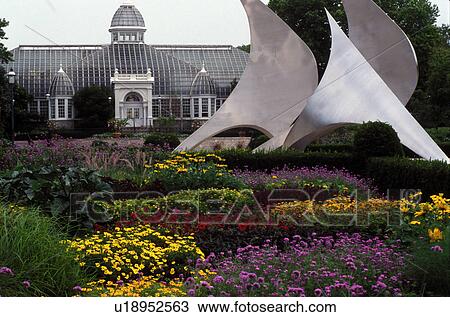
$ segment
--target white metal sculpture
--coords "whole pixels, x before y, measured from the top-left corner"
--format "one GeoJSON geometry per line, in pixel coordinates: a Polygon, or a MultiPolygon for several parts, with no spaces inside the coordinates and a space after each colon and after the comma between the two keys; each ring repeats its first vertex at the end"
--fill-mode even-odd
{"type": "Polygon", "coordinates": [[[417,59],[413,47],[404,32],[371,0],[342,0],[347,14],[349,25],[349,38],[343,32],[330,14],[326,12],[331,27],[332,45],[329,63],[319,86],[317,86],[317,71],[314,56],[300,38],[268,8],[258,0],[241,0],[249,18],[252,40],[250,62],[236,89],[221,109],[212,119],[180,145],[177,150],[194,148],[206,138],[235,127],[250,127],[258,129],[272,138],[256,150],[270,150],[281,147],[294,147],[302,149],[316,139],[348,124],[375,121],[389,122],[397,132],[402,143],[424,158],[450,161],[445,154],[404,107],[412,96],[418,81],[417,59]]]}
{"type": "Polygon", "coordinates": [[[206,139],[226,130],[239,127],[248,127],[257,129],[271,137],[278,135],[291,125],[306,105],[306,100],[316,89],[318,82],[318,76],[317,65],[314,56],[308,47],[288,25],[259,0],[241,0],[249,19],[252,46],[249,63],[237,86],[218,112],[205,124],[182,143],[176,150],[193,149],[206,139]]]}
{"type": "Polygon", "coordinates": [[[398,98],[340,28],[327,10],[327,14],[330,24],[333,42],[329,63],[324,75],[316,91],[308,100],[308,104],[297,119],[286,138],[284,146],[294,146],[298,148],[304,148],[313,140],[322,135],[339,127],[352,123],[362,123],[368,121],[378,121],[387,122],[393,126],[403,144],[424,158],[450,161],[445,154],[406,109],[398,98]]]}

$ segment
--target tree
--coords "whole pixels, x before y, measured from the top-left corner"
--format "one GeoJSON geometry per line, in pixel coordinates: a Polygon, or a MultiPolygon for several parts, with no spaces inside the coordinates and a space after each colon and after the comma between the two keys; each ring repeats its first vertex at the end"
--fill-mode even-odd
{"type": "MultiPolygon", "coordinates": [[[[6,63],[12,60],[12,55],[4,45],[1,41],[0,42],[0,63],[6,63]]],[[[4,19],[0,19],[0,41],[1,40],[5,40],[7,39],[5,31],[2,29],[9,25],[9,22],[4,19]]]]}
{"type": "Polygon", "coordinates": [[[434,106],[436,111],[434,116],[435,122],[435,126],[448,126],[450,123],[450,46],[445,47],[438,47],[434,49],[430,58],[429,67],[429,74],[427,82],[427,92],[430,99],[430,103],[434,106]]]}
{"type": "MultiPolygon", "coordinates": [[[[410,39],[415,49],[418,58],[420,75],[417,90],[411,99],[408,108],[418,120],[426,126],[435,126],[439,112],[445,104],[450,104],[446,91],[449,87],[444,75],[449,73],[441,70],[446,69],[445,58],[449,56],[441,49],[436,48],[448,47],[450,35],[449,26],[438,28],[435,24],[439,12],[437,6],[433,5],[427,0],[374,0],[379,6],[403,29],[410,39]]],[[[325,6],[338,22],[344,31],[348,32],[347,22],[344,9],[340,0],[270,0],[269,7],[273,10],[303,39],[313,52],[318,63],[319,75],[323,74],[328,61],[331,44],[329,25],[324,10],[325,6]]],[[[448,125],[448,117],[442,117],[441,124],[448,125]]]]}
{"type": "Polygon", "coordinates": [[[327,64],[331,45],[330,30],[324,8],[326,7],[338,22],[342,25],[345,31],[347,29],[345,15],[340,0],[270,0],[269,7],[283,19],[305,42],[310,48],[314,54],[317,61],[320,74],[323,74],[327,64]]]}
{"type": "Polygon", "coordinates": [[[247,45],[243,44],[243,45],[236,47],[239,49],[247,53],[250,53],[251,47],[251,45],[249,44],[247,45]]]}
{"type": "MultiPolygon", "coordinates": [[[[343,29],[344,31],[348,31],[345,12],[340,0],[270,0],[269,7],[273,10],[303,39],[313,52],[317,60],[319,67],[319,73],[323,74],[327,64],[331,43],[329,25],[323,8],[327,8],[343,29]]],[[[439,13],[437,6],[433,5],[427,0],[375,0],[375,1],[405,32],[409,37],[415,47],[420,66],[420,80],[419,87],[423,87],[427,81],[428,61],[433,49],[436,45],[442,41],[442,37],[438,29],[435,25],[436,19],[439,13]]]]}
{"type": "Polygon", "coordinates": [[[230,83],[230,92],[233,92],[237,85],[238,85],[238,81],[237,78],[234,78],[230,83]]]}
{"type": "MultiPolygon", "coordinates": [[[[44,120],[36,114],[30,114],[28,111],[28,105],[33,101],[33,97],[27,93],[25,89],[16,83],[14,87],[14,96],[15,104],[14,102],[15,124],[15,131],[18,132],[29,133],[36,129],[42,128],[44,120]]],[[[11,135],[11,89],[6,78],[6,70],[2,67],[0,67],[0,107],[1,111],[0,118],[1,118],[0,125],[0,134],[4,134],[11,135]]]]}
{"type": "Polygon", "coordinates": [[[77,112],[78,117],[82,120],[79,126],[83,128],[106,128],[108,125],[108,121],[113,117],[114,111],[113,107],[114,101],[110,102],[109,97],[114,95],[109,88],[96,86],[92,86],[83,89],[77,92],[74,97],[74,106],[77,112]]]}

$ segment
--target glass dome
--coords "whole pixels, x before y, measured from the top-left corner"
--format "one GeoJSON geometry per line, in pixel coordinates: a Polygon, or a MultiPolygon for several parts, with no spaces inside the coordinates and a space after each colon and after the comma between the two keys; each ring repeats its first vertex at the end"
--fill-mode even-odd
{"type": "Polygon", "coordinates": [[[133,5],[125,4],[127,5],[121,5],[114,15],[111,24],[111,28],[118,27],[140,27],[145,28],[145,22],[141,14],[137,8],[133,5]]]}
{"type": "Polygon", "coordinates": [[[52,98],[55,97],[73,97],[74,93],[74,89],[73,84],[71,80],[65,72],[64,72],[62,65],[57,73],[53,78],[50,86],[49,93],[52,98]]]}
{"type": "Polygon", "coordinates": [[[190,94],[192,96],[212,95],[216,95],[216,88],[214,83],[209,74],[206,70],[204,66],[203,66],[202,70],[197,74],[193,82],[191,87],[190,94]]]}

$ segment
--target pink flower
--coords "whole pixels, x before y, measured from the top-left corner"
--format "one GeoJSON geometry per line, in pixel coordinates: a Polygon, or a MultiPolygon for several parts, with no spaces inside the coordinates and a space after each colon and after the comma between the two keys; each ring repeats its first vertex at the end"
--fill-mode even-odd
{"type": "Polygon", "coordinates": [[[25,286],[23,287],[27,289],[30,288],[31,284],[31,282],[27,280],[26,280],[22,282],[22,285],[25,286]]]}
{"type": "Polygon", "coordinates": [[[82,287],[78,285],[74,287],[73,290],[73,291],[78,292],[82,292],[82,287]]]}
{"type": "Polygon", "coordinates": [[[314,290],[315,296],[320,297],[322,294],[322,289],[318,288],[314,290]]]}
{"type": "Polygon", "coordinates": [[[444,251],[442,247],[438,245],[431,247],[431,250],[434,252],[443,253],[443,251],[444,251]]]}
{"type": "Polygon", "coordinates": [[[14,274],[12,270],[10,268],[6,267],[0,267],[0,274],[10,275],[13,276],[14,274]]]}

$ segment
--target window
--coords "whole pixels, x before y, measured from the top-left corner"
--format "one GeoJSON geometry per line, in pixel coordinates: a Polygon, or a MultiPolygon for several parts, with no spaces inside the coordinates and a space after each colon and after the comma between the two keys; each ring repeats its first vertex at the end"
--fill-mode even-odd
{"type": "Polygon", "coordinates": [[[139,119],[141,118],[140,113],[140,109],[138,108],[134,108],[134,117],[135,119],[139,119]]]}
{"type": "Polygon", "coordinates": [[[194,111],[194,117],[197,118],[200,116],[199,111],[200,110],[199,107],[199,100],[201,99],[195,98],[193,103],[194,111]]]}
{"type": "Polygon", "coordinates": [[[30,105],[30,113],[37,114],[38,112],[38,101],[33,101],[30,105]]]}
{"type": "Polygon", "coordinates": [[[209,99],[207,98],[203,98],[202,101],[202,117],[207,118],[209,117],[209,99]]]}
{"type": "Polygon", "coordinates": [[[127,119],[133,119],[133,110],[132,108],[128,108],[127,111],[127,119]]]}
{"type": "Polygon", "coordinates": [[[58,99],[58,118],[64,118],[66,117],[65,108],[65,99],[58,99]]]}
{"type": "Polygon", "coordinates": [[[155,98],[152,102],[152,115],[154,118],[158,118],[160,115],[159,104],[159,100],[155,100],[155,98]]]}
{"type": "Polygon", "coordinates": [[[50,119],[55,119],[56,117],[56,100],[54,100],[49,103],[51,103],[50,108],[50,119]]]}
{"type": "Polygon", "coordinates": [[[73,109],[73,101],[74,100],[70,99],[68,101],[68,117],[69,119],[73,119],[74,118],[73,109]]]}
{"type": "Polygon", "coordinates": [[[164,117],[168,117],[172,116],[172,113],[170,108],[170,104],[168,99],[162,99],[161,102],[161,116],[164,117]]]}
{"type": "Polygon", "coordinates": [[[213,97],[213,99],[211,99],[211,116],[213,116],[215,114],[216,110],[216,101],[213,97]]]}
{"type": "Polygon", "coordinates": [[[222,104],[222,100],[218,99],[216,99],[216,111],[219,110],[222,104]]]}
{"type": "Polygon", "coordinates": [[[183,110],[183,117],[186,118],[190,118],[191,116],[191,100],[189,99],[184,99],[182,100],[183,110]]]}
{"type": "Polygon", "coordinates": [[[128,102],[141,102],[142,100],[140,95],[136,93],[132,93],[128,94],[125,101],[128,102]]]}

